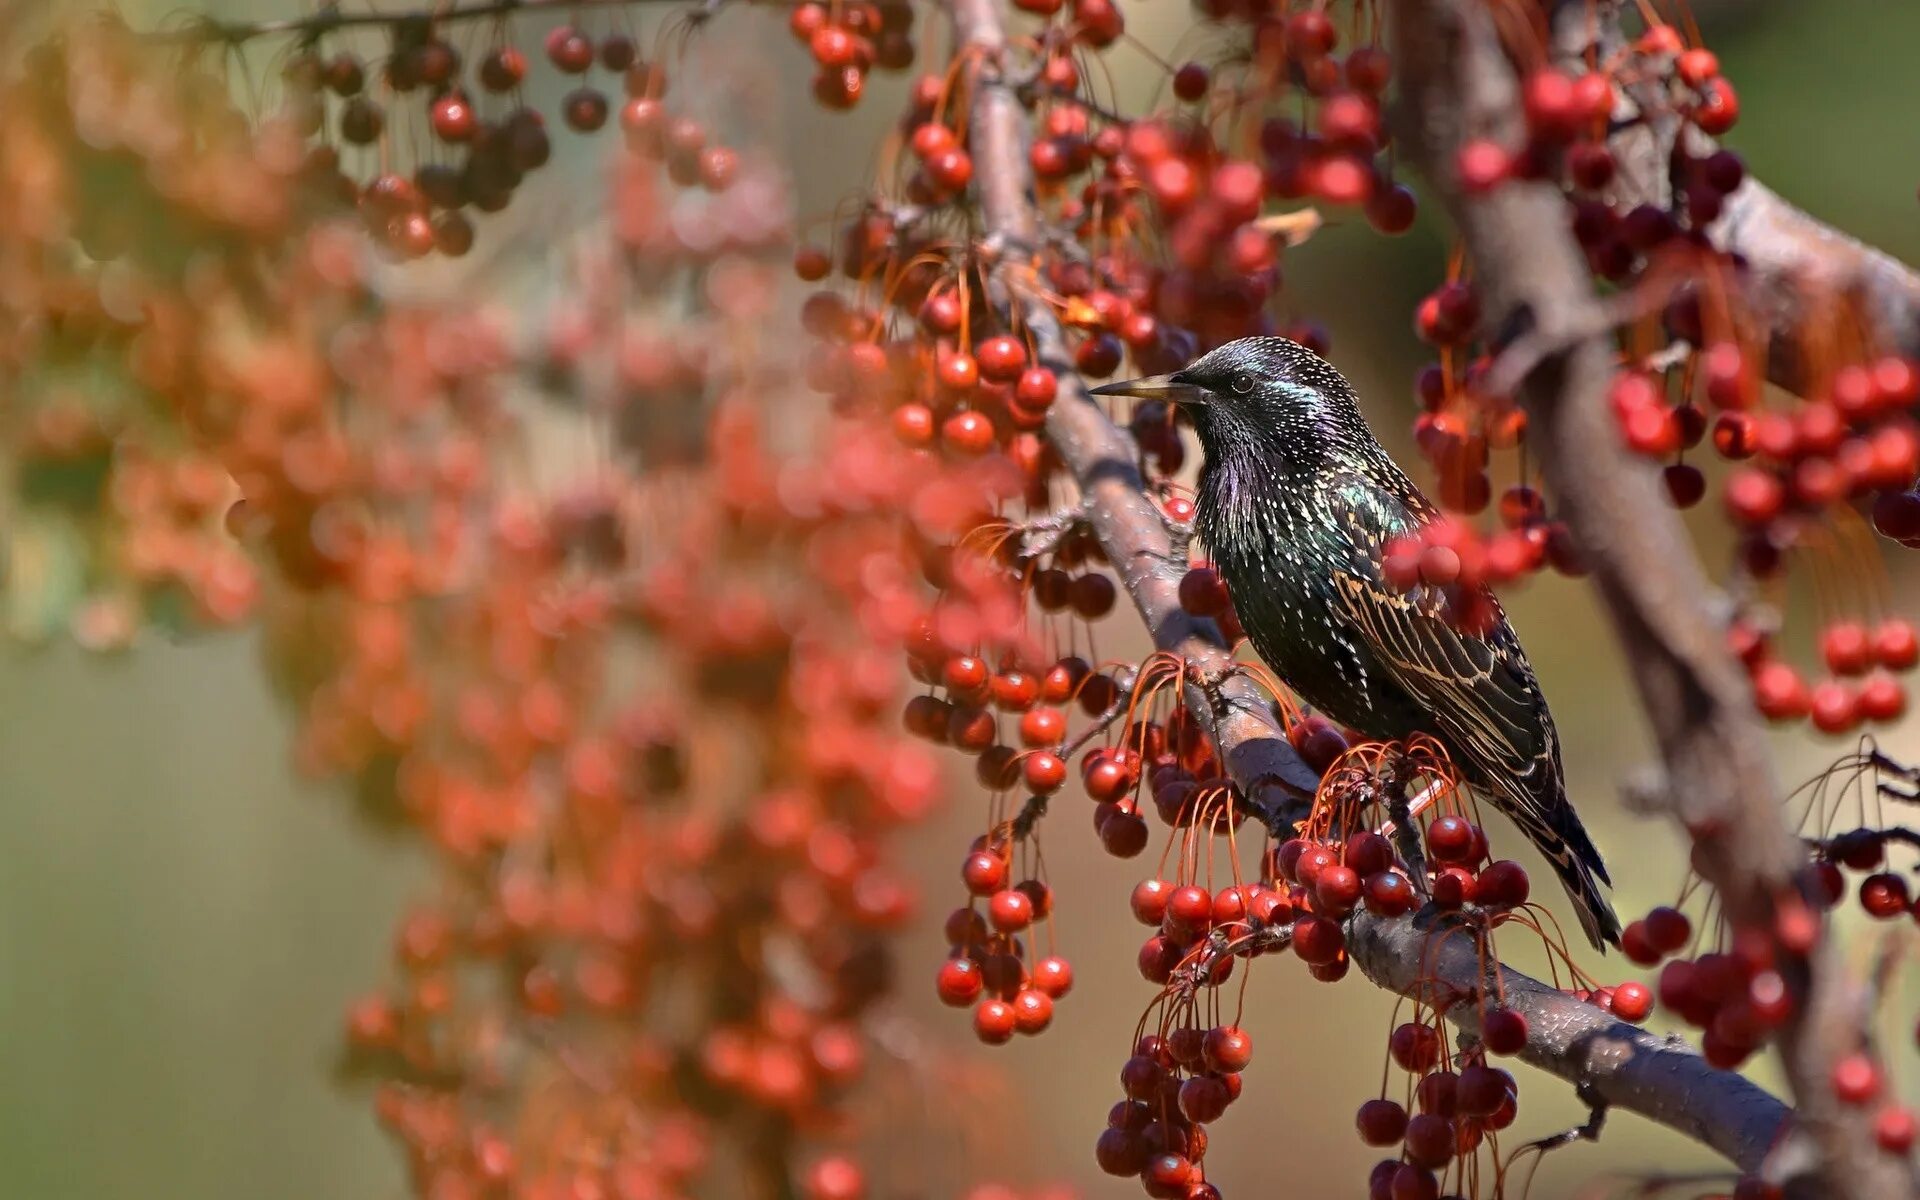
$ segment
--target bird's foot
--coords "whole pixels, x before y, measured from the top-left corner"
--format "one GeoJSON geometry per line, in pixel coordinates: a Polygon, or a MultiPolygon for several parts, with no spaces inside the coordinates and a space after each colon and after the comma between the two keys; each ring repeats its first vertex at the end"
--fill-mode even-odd
{"type": "Polygon", "coordinates": [[[1195,524],[1189,520],[1179,520],[1165,513],[1162,509],[1162,520],[1169,538],[1169,558],[1184,564],[1189,561],[1192,542],[1195,535],[1195,524]]]}
{"type": "Polygon", "coordinates": [[[1199,661],[1190,658],[1185,661],[1185,670],[1189,681],[1200,688],[1217,709],[1224,703],[1223,691],[1229,680],[1247,673],[1245,665],[1233,660],[1227,660],[1223,662],[1199,661]]]}
{"type": "Polygon", "coordinates": [[[1566,1146],[1578,1141],[1599,1142],[1609,1108],[1608,1102],[1600,1096],[1590,1077],[1584,1077],[1576,1083],[1576,1095],[1589,1109],[1588,1119],[1579,1126],[1528,1143],[1525,1148],[1543,1152],[1566,1146]]]}
{"type": "Polygon", "coordinates": [[[1392,774],[1386,797],[1390,822],[1389,829],[1396,851],[1406,868],[1416,894],[1425,905],[1432,900],[1423,848],[1405,786],[1394,767],[1388,766],[1392,774]]]}

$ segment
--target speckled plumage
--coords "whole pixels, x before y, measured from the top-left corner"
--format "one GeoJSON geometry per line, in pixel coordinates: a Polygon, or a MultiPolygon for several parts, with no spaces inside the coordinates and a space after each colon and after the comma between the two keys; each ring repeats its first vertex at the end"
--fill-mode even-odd
{"type": "Polygon", "coordinates": [[[1325,360],[1286,338],[1252,338],[1223,345],[1171,376],[1172,382],[1202,387],[1185,402],[1205,454],[1197,504],[1197,527],[1233,597],[1237,613],[1257,653],[1309,704],[1370,738],[1401,740],[1421,731],[1441,741],[1465,775],[1548,857],[1575,902],[1583,928],[1596,946],[1618,941],[1619,923],[1598,884],[1608,881],[1603,862],[1566,797],[1557,732],[1530,665],[1498,602],[1491,600],[1494,622],[1483,637],[1462,630],[1446,618],[1444,591],[1422,586],[1398,593],[1383,582],[1381,556],[1389,540],[1415,531],[1437,511],[1373,438],[1347,381],[1325,360]]]}

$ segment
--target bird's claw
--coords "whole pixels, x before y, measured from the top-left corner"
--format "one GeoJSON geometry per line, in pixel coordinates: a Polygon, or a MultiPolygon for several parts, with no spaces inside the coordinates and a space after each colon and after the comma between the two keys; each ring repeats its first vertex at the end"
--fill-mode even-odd
{"type": "Polygon", "coordinates": [[[1196,532],[1194,522],[1178,520],[1165,514],[1163,509],[1162,518],[1169,540],[1169,557],[1184,563],[1190,559],[1191,545],[1196,532]]]}
{"type": "Polygon", "coordinates": [[[1576,1083],[1576,1095],[1589,1109],[1588,1119],[1578,1126],[1527,1144],[1529,1148],[1542,1152],[1569,1145],[1577,1141],[1599,1142],[1610,1105],[1599,1093],[1591,1078],[1584,1076],[1576,1083]]]}
{"type": "Polygon", "coordinates": [[[1421,839],[1415,824],[1404,784],[1398,777],[1398,772],[1390,768],[1393,773],[1387,792],[1387,804],[1395,850],[1405,865],[1416,894],[1424,904],[1431,904],[1431,892],[1421,839]]]}

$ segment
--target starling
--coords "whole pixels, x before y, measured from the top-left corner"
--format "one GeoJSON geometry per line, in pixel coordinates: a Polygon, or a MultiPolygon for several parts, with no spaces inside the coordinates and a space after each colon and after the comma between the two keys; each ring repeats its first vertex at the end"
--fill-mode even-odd
{"type": "Polygon", "coordinates": [[[1376,441],[1358,408],[1352,387],[1331,364],[1293,341],[1270,336],[1228,342],[1173,374],[1107,385],[1094,393],[1170,399],[1189,415],[1204,452],[1196,510],[1196,527],[1226,582],[1239,619],[1259,656],[1307,703],[1370,739],[1398,742],[1425,733],[1442,743],[1465,778],[1519,826],[1559,874],[1595,947],[1619,943],[1619,922],[1597,884],[1610,881],[1600,856],[1566,796],[1558,737],[1534,672],[1496,599],[1479,587],[1477,622],[1455,620],[1447,588],[1420,585],[1398,591],[1383,578],[1383,554],[1392,541],[1417,534],[1439,512],[1376,441]]]}

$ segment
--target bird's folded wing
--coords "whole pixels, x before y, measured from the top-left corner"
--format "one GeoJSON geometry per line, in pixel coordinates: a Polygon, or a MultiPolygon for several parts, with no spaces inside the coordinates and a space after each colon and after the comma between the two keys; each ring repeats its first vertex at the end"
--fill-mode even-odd
{"type": "Polygon", "coordinates": [[[1376,668],[1387,671],[1392,681],[1424,707],[1455,755],[1471,760],[1458,765],[1488,777],[1483,781],[1550,829],[1553,825],[1539,795],[1552,792],[1535,773],[1553,770],[1553,735],[1539,690],[1503,617],[1485,638],[1457,628],[1445,615],[1445,601],[1436,589],[1417,587],[1405,593],[1394,591],[1368,572],[1341,570],[1334,573],[1333,604],[1371,647],[1376,668]]]}

